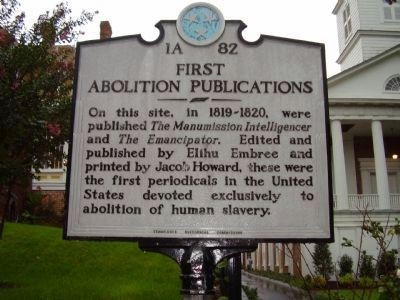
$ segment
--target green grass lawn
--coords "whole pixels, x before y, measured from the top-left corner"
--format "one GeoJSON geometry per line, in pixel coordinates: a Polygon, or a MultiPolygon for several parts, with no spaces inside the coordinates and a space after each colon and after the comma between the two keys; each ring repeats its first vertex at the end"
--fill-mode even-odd
{"type": "Polygon", "coordinates": [[[317,295],[316,299],[321,300],[335,299],[352,300],[378,300],[380,295],[379,294],[376,288],[372,290],[364,290],[366,291],[358,290],[335,290],[318,292],[317,295]]]}
{"type": "Polygon", "coordinates": [[[6,223],[3,238],[0,242],[0,299],[136,299],[140,300],[151,299],[181,299],[180,292],[179,266],[170,259],[160,254],[144,253],[137,247],[137,243],[123,242],[63,241],[61,229],[51,227],[6,223]]]}

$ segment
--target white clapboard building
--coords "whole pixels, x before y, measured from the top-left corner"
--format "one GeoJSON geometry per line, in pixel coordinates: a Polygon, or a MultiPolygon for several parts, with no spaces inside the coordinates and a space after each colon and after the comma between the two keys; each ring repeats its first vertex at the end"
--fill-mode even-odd
{"type": "MultiPolygon", "coordinates": [[[[400,2],[389,5],[385,0],[338,0],[333,12],[337,19],[337,23],[340,55],[337,61],[341,67],[340,73],[328,79],[329,114],[331,127],[334,204],[334,228],[335,242],[330,245],[334,264],[345,254],[352,255],[355,267],[358,257],[355,250],[342,247],[343,237],[353,240],[357,246],[360,242],[362,217],[359,211],[367,208],[372,219],[386,225],[389,217],[389,225],[393,224],[394,217],[400,218],[400,40],[400,2]]],[[[243,256],[243,264],[254,269],[269,270],[299,274],[300,270],[304,274],[309,273],[308,266],[314,271],[309,251],[314,251],[314,244],[299,245],[294,244],[270,243],[260,244],[256,252],[243,256]]],[[[377,255],[377,245],[373,240],[363,239],[362,248],[370,254],[377,255]]],[[[400,236],[396,236],[388,247],[400,250],[400,236]]]]}

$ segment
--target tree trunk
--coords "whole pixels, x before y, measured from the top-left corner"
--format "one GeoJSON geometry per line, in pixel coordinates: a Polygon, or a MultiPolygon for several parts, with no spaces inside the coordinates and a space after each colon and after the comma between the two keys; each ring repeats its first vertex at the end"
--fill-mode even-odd
{"type": "Polygon", "coordinates": [[[5,203],[3,209],[3,213],[1,217],[0,215],[0,240],[2,240],[5,221],[8,215],[8,210],[12,195],[12,187],[14,186],[15,180],[14,178],[13,178],[9,180],[7,187],[7,194],[5,203]]]}

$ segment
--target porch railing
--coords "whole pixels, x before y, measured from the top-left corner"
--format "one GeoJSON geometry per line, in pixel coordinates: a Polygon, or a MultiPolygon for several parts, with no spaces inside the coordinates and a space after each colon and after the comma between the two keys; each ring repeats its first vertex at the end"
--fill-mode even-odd
{"type": "MultiPolygon", "coordinates": [[[[348,197],[349,209],[354,210],[363,209],[367,208],[368,209],[379,209],[379,195],[377,194],[349,194],[348,197]]],[[[400,194],[390,194],[390,205],[391,209],[400,209],[400,194]]],[[[336,210],[337,206],[337,199],[336,195],[333,196],[334,207],[336,210]]]]}
{"type": "Polygon", "coordinates": [[[392,209],[400,209],[400,194],[390,194],[390,204],[392,209]]]}
{"type": "Polygon", "coordinates": [[[379,196],[376,194],[350,194],[348,195],[349,205],[349,209],[378,209],[379,207],[379,196]]]}

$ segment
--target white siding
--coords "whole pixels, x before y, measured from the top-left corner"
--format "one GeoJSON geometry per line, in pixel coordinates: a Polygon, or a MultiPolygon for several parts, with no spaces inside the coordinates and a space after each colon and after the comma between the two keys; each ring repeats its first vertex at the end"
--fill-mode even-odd
{"type": "MultiPolygon", "coordinates": [[[[400,36],[398,37],[373,36],[366,36],[368,37],[363,37],[362,41],[363,49],[363,60],[367,60],[393,47],[400,43],[400,36]]],[[[400,26],[399,29],[400,31],[400,26]]]]}
{"type": "Polygon", "coordinates": [[[342,52],[345,47],[344,29],[343,24],[343,17],[341,13],[338,13],[336,19],[337,17],[337,29],[338,35],[339,49],[340,53],[342,52]]]}
{"type": "Polygon", "coordinates": [[[363,48],[362,41],[358,40],[353,47],[349,53],[340,64],[341,68],[342,71],[362,62],[363,60],[363,48]]]}
{"type": "Polygon", "coordinates": [[[377,28],[381,23],[381,16],[382,6],[381,1],[383,0],[363,0],[361,1],[360,2],[360,28],[363,30],[370,30],[372,29],[377,30],[377,28]]]}
{"type": "MultiPolygon", "coordinates": [[[[387,79],[391,76],[399,73],[400,59],[400,55],[394,55],[379,62],[379,64],[364,69],[343,81],[337,83],[339,84],[329,86],[329,99],[353,98],[362,99],[362,98],[371,99],[399,99],[398,94],[384,92],[384,85],[387,79]]],[[[391,111],[395,111],[393,107],[391,111]]],[[[334,110],[330,110],[331,114],[334,110]]],[[[376,109],[372,107],[371,109],[376,109]]]]}
{"type": "Polygon", "coordinates": [[[358,0],[349,0],[349,1],[351,8],[351,14],[353,29],[353,34],[360,29],[360,18],[359,5],[358,0]]]}
{"type": "MultiPolygon", "coordinates": [[[[383,12],[384,5],[382,0],[345,0],[337,12],[337,20],[339,47],[340,54],[345,50],[348,52],[341,62],[341,70],[347,69],[372,57],[377,55],[390,48],[400,43],[400,36],[394,38],[392,32],[396,32],[397,35],[400,30],[400,22],[392,22],[384,21],[383,12]],[[360,29],[363,33],[358,40],[351,49],[345,49],[349,43],[349,39],[345,40],[343,12],[348,2],[350,5],[350,10],[352,26],[352,34],[350,38],[354,38],[354,34],[360,29]],[[381,36],[365,36],[364,31],[370,30],[375,32],[382,31],[381,36]]],[[[400,6],[400,3],[392,5],[400,6]]]]}

